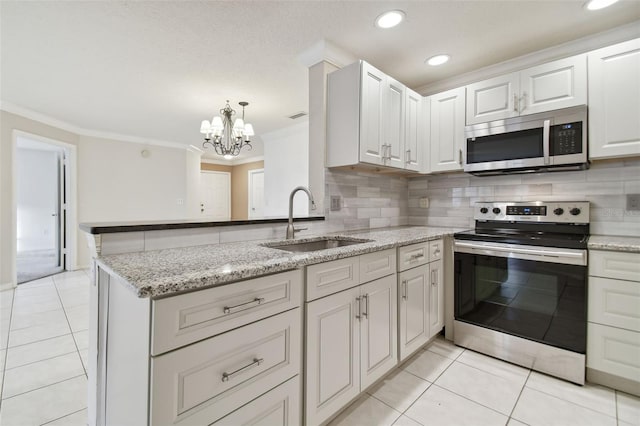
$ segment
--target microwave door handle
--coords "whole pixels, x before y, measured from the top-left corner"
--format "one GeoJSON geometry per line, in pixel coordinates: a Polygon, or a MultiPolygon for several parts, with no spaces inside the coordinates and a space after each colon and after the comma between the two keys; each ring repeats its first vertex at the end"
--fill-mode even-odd
{"type": "Polygon", "coordinates": [[[546,119],[548,120],[544,120],[543,127],[543,147],[544,165],[550,165],[550,120],[546,119]]]}

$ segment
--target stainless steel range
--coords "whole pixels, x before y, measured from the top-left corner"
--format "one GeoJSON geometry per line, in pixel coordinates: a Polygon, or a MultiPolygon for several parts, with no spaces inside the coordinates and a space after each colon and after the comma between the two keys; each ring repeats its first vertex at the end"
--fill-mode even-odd
{"type": "Polygon", "coordinates": [[[545,202],[478,202],[475,207],[475,230],[454,234],[455,283],[454,340],[455,344],[580,384],[585,384],[585,366],[587,310],[587,242],[589,234],[589,202],[545,202]]]}

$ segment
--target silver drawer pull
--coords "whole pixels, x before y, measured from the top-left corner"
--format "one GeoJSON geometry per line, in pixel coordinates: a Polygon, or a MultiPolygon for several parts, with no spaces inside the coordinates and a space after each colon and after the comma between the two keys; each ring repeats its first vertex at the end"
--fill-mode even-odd
{"type": "Polygon", "coordinates": [[[223,309],[224,314],[228,314],[240,311],[251,308],[251,307],[259,305],[265,301],[265,299],[263,298],[255,298],[253,300],[233,306],[225,306],[223,309]]]}
{"type": "Polygon", "coordinates": [[[362,296],[362,300],[363,298],[365,302],[365,311],[362,312],[362,316],[366,318],[368,318],[369,306],[369,298],[368,294],[366,294],[362,296]]]}
{"type": "Polygon", "coordinates": [[[424,254],[422,253],[418,254],[415,254],[411,255],[409,261],[414,261],[419,259],[424,258],[424,254]]]}
{"type": "Polygon", "coordinates": [[[407,280],[402,280],[402,299],[407,300],[407,280]]]}
{"type": "Polygon", "coordinates": [[[431,282],[432,286],[436,286],[437,284],[437,269],[436,271],[435,269],[431,271],[431,282]]]}
{"type": "Polygon", "coordinates": [[[438,256],[440,253],[441,252],[439,248],[437,246],[436,249],[435,249],[433,254],[436,256],[438,256]]]}
{"type": "Polygon", "coordinates": [[[222,382],[226,382],[231,378],[236,375],[242,372],[252,368],[260,365],[264,362],[264,358],[254,358],[252,363],[251,363],[232,372],[231,373],[223,372],[222,377],[222,382]]]}

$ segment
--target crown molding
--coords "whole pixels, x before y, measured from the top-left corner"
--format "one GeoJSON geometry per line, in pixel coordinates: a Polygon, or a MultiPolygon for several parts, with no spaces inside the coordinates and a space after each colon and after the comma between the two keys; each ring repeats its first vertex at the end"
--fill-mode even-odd
{"type": "Polygon", "coordinates": [[[244,164],[261,161],[264,161],[264,156],[257,156],[236,160],[222,160],[207,158],[202,158],[201,163],[229,166],[233,167],[234,166],[244,164]]]}
{"type": "Polygon", "coordinates": [[[414,90],[425,96],[455,88],[486,79],[505,74],[554,60],[568,57],[640,37],[640,21],[633,22],[607,31],[598,33],[541,50],[459,75],[422,86],[414,90]]]}
{"type": "Polygon", "coordinates": [[[0,101],[0,110],[26,118],[53,127],[82,136],[107,139],[124,142],[155,146],[194,151],[194,149],[201,151],[197,147],[169,141],[146,138],[115,133],[82,128],[69,123],[17,105],[6,101],[0,101]]]}
{"type": "Polygon", "coordinates": [[[298,61],[309,68],[321,62],[327,62],[339,68],[341,68],[358,60],[354,55],[326,39],[321,39],[302,52],[298,56],[298,61]]]}

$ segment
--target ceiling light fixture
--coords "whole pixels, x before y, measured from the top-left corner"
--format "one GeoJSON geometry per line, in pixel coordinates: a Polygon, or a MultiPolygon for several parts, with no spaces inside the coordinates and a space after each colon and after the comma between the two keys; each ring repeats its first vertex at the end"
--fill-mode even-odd
{"type": "Polygon", "coordinates": [[[589,10],[599,10],[607,7],[610,6],[618,1],[619,0],[589,0],[585,5],[585,7],[589,10]]]}
{"type": "Polygon", "coordinates": [[[380,28],[386,29],[394,27],[401,23],[404,20],[405,14],[402,10],[393,10],[384,13],[378,16],[375,21],[375,25],[380,28]]]}
{"type": "Polygon", "coordinates": [[[252,124],[244,122],[244,110],[249,102],[238,102],[242,109],[242,118],[232,119],[236,112],[229,105],[228,99],[225,107],[219,111],[222,117],[218,116],[213,117],[212,121],[204,120],[201,124],[200,132],[205,135],[203,146],[205,149],[207,144],[211,145],[217,154],[222,156],[226,159],[231,159],[235,156],[239,155],[242,148],[247,147],[251,151],[250,137],[255,135],[252,124]]]}
{"type": "Polygon", "coordinates": [[[441,65],[449,61],[450,57],[449,55],[444,54],[440,54],[432,57],[426,60],[427,65],[436,66],[441,65]]]}

